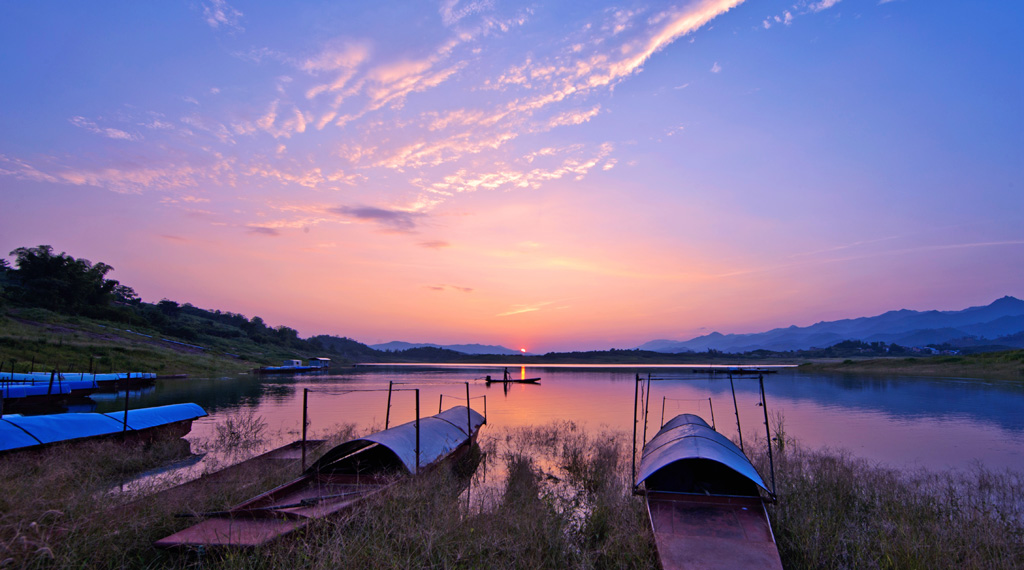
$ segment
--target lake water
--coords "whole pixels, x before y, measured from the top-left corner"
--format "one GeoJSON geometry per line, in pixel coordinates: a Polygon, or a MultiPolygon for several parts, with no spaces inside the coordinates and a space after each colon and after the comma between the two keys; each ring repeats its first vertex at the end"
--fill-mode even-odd
{"type": "MultiPolygon", "coordinates": [[[[571,421],[590,430],[608,429],[632,433],[635,375],[652,375],[648,437],[657,431],[663,408],[666,419],[682,412],[698,413],[710,421],[712,413],[718,430],[732,438],[738,433],[729,378],[695,373],[690,367],[584,366],[508,367],[514,377],[542,377],[540,384],[485,384],[483,376],[502,377],[502,365],[358,366],[337,374],[318,375],[175,379],[157,381],[156,387],[131,394],[132,408],[195,401],[210,414],[194,423],[190,441],[211,440],[225,419],[254,412],[265,420],[270,435],[264,446],[267,450],[300,437],[303,394],[307,389],[310,436],[326,433],[340,425],[353,424],[360,433],[383,428],[387,412],[387,389],[390,381],[403,390],[394,392],[389,421],[393,425],[415,419],[415,396],[411,389],[418,388],[422,416],[435,414],[441,402],[445,408],[465,402],[467,381],[474,409],[486,411],[489,430],[571,421]]],[[[845,448],[857,456],[898,468],[965,469],[979,463],[989,468],[1024,470],[1024,383],[963,379],[806,374],[784,369],[764,377],[769,413],[782,415],[787,436],[810,448],[845,448]]],[[[757,379],[738,378],[733,381],[744,440],[765,436],[757,379]]],[[[122,409],[123,394],[98,401],[97,411],[122,409]]]]}

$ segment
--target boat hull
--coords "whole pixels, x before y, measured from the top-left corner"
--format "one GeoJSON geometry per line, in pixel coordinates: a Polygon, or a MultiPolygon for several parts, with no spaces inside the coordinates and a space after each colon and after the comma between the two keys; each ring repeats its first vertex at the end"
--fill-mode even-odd
{"type": "MultiPolygon", "coordinates": [[[[348,472],[330,467],[339,464],[352,466],[346,460],[359,455],[369,456],[370,450],[387,447],[368,438],[407,431],[412,422],[337,446],[312,465],[302,476],[222,512],[196,514],[206,520],[157,541],[153,545],[164,548],[183,547],[250,547],[265,544],[304,527],[317,519],[342,515],[353,510],[359,504],[386,491],[411,476],[445,466],[457,466],[475,445],[483,417],[476,413],[477,419],[454,408],[443,413],[421,420],[428,433],[452,434],[444,430],[455,425],[449,422],[466,418],[469,433],[462,432],[462,441],[452,448],[440,444],[431,446],[429,441],[422,441],[424,449],[438,449],[438,454],[420,469],[418,461],[412,467],[392,468],[402,464],[396,454],[393,462],[369,472],[348,472]],[[353,443],[369,444],[352,447],[353,443]]],[[[378,438],[396,447],[401,441],[378,438]]]]}

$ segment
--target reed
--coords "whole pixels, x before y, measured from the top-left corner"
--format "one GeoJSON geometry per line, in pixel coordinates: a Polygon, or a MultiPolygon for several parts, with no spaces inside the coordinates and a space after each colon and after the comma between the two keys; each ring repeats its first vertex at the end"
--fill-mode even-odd
{"type": "Polygon", "coordinates": [[[1020,493],[1024,479],[1021,473],[992,471],[979,466],[966,470],[935,472],[923,470],[903,471],[869,463],[844,451],[804,449],[790,439],[775,455],[779,501],[769,509],[784,566],[790,568],[1016,568],[1024,558],[1024,498],[1020,493]]]}

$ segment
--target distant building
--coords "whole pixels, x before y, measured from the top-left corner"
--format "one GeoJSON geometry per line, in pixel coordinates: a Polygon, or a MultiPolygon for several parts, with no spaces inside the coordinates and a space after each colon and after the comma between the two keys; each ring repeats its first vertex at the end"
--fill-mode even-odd
{"type": "Polygon", "coordinates": [[[319,369],[324,369],[329,368],[331,359],[327,358],[310,358],[308,361],[308,366],[319,369]]]}

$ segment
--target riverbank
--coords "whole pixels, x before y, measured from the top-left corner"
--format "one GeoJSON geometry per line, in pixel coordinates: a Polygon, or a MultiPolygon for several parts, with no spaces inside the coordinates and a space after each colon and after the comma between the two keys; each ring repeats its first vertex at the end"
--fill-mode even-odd
{"type": "Polygon", "coordinates": [[[240,372],[257,368],[260,364],[220,352],[177,341],[170,341],[112,323],[104,323],[90,319],[71,317],[40,310],[27,310],[19,313],[0,315],[0,357],[3,371],[8,372],[13,368],[18,372],[59,370],[69,372],[145,371],[163,375],[213,376],[240,372]]]}
{"type": "MultiPolygon", "coordinates": [[[[117,442],[96,442],[85,447],[58,446],[27,457],[0,456],[0,482],[7,491],[0,499],[0,559],[5,567],[182,568],[372,567],[379,568],[658,568],[656,553],[641,499],[630,494],[629,434],[584,431],[570,421],[527,428],[486,430],[480,435],[484,457],[469,486],[442,470],[418,480],[346,518],[319,521],[294,538],[253,550],[217,552],[168,552],[153,548],[150,543],[194,521],[174,516],[178,513],[221,509],[297,474],[297,465],[289,472],[240,474],[249,485],[206,488],[174,501],[136,500],[112,491],[132,475],[181,458],[172,445],[122,448],[117,442]]],[[[1012,568],[1024,557],[1024,513],[1018,491],[1023,481],[1020,474],[984,470],[906,473],[877,466],[842,453],[805,450],[784,436],[775,456],[780,501],[769,509],[785,568],[961,567],[1012,568]]],[[[201,445],[204,452],[239,443],[237,435],[201,445]]]]}
{"type": "Polygon", "coordinates": [[[899,358],[852,359],[803,363],[796,370],[803,372],[856,373],[863,374],[929,376],[953,378],[978,378],[1002,380],[1024,381],[1024,350],[1008,351],[959,356],[955,355],[947,355],[923,357],[899,358]]]}

